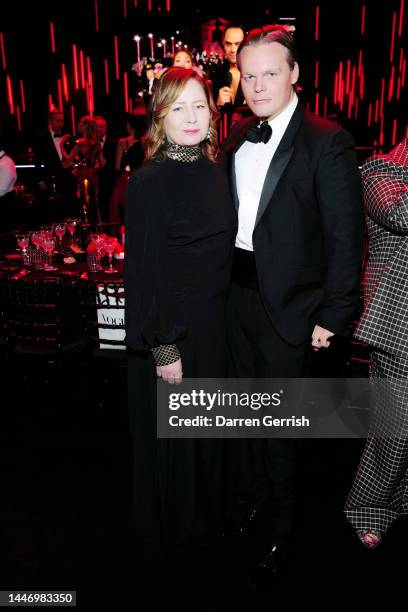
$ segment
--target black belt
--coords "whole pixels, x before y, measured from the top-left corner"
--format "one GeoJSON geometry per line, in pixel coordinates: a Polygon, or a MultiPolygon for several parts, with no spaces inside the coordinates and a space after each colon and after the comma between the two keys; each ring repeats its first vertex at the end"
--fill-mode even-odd
{"type": "Polygon", "coordinates": [[[258,291],[259,287],[257,273],[255,258],[253,251],[249,251],[235,247],[234,252],[234,257],[232,273],[232,278],[234,282],[243,287],[258,291]]]}

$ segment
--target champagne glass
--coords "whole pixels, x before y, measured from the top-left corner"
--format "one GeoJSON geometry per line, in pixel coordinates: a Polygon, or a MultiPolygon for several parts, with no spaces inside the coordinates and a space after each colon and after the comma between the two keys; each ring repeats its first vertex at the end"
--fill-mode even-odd
{"type": "Polygon", "coordinates": [[[62,237],[64,236],[66,229],[66,224],[64,223],[56,223],[54,227],[54,231],[55,235],[57,238],[57,250],[61,250],[62,241],[62,237]]]}
{"type": "Polygon", "coordinates": [[[66,228],[70,234],[70,246],[74,245],[75,243],[74,236],[76,228],[77,222],[77,220],[71,218],[66,220],[66,228]]]}
{"type": "Polygon", "coordinates": [[[94,233],[90,233],[90,241],[95,247],[96,256],[98,265],[100,271],[103,267],[100,265],[100,261],[103,256],[105,252],[105,242],[106,234],[98,233],[94,233]]]}
{"type": "Polygon", "coordinates": [[[21,249],[23,257],[23,264],[25,265],[29,265],[30,261],[28,250],[29,242],[30,238],[30,234],[26,234],[17,234],[16,236],[18,247],[21,249]]]}
{"type": "Polygon", "coordinates": [[[31,241],[35,248],[32,250],[31,257],[31,264],[35,270],[42,270],[44,266],[44,257],[43,252],[41,246],[42,246],[43,236],[42,232],[38,231],[31,232],[31,241]]]}
{"type": "Polygon", "coordinates": [[[112,267],[112,260],[113,254],[117,246],[117,238],[115,237],[110,236],[106,236],[104,242],[104,247],[108,255],[109,259],[109,268],[105,269],[105,273],[114,273],[118,272],[118,270],[112,267]]]}
{"type": "Polygon", "coordinates": [[[42,242],[42,246],[43,250],[47,253],[47,261],[44,267],[44,270],[49,271],[54,271],[58,269],[58,268],[52,265],[52,260],[55,247],[55,238],[53,237],[44,236],[42,242]]]}

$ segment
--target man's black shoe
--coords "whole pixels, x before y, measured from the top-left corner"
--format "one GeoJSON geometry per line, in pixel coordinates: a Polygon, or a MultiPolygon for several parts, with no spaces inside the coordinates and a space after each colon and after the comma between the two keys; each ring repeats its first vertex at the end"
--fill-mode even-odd
{"type": "Polygon", "coordinates": [[[248,586],[251,591],[257,591],[273,587],[282,574],[282,561],[284,557],[282,547],[275,544],[263,555],[253,570],[247,582],[248,586]]]}

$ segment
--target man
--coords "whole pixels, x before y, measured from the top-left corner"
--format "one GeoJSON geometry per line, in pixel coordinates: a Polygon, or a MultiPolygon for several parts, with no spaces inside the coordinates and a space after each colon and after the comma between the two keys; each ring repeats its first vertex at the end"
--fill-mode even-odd
{"type": "Polygon", "coordinates": [[[17,177],[16,167],[14,162],[10,156],[6,154],[1,135],[0,138],[0,199],[1,221],[1,231],[4,232],[15,228],[18,215],[21,211],[17,209],[16,204],[17,204],[15,196],[14,187],[17,177]]]}
{"type": "Polygon", "coordinates": [[[375,548],[394,521],[408,512],[408,293],[408,139],[405,139],[387,155],[369,158],[363,165],[362,172],[369,241],[369,253],[364,286],[364,311],[355,333],[356,337],[370,346],[370,377],[372,384],[375,407],[370,432],[345,509],[346,516],[355,529],[362,544],[369,548],[375,548]]]}
{"type": "Polygon", "coordinates": [[[106,163],[103,168],[98,170],[99,180],[99,206],[103,222],[109,222],[110,199],[112,194],[115,177],[115,160],[117,140],[108,136],[107,131],[107,122],[105,118],[101,116],[95,116],[97,131],[97,137],[102,149],[102,153],[106,163]]]}
{"type": "Polygon", "coordinates": [[[222,44],[225,55],[225,60],[218,68],[213,76],[213,86],[214,98],[219,109],[223,112],[232,112],[232,109],[242,105],[244,101],[240,84],[240,73],[237,64],[237,51],[244,37],[244,32],[241,26],[229,26],[224,31],[222,44]]]}
{"type": "MultiPolygon", "coordinates": [[[[250,32],[239,47],[237,64],[241,74],[241,85],[247,104],[255,116],[244,120],[232,128],[226,147],[232,155],[232,187],[239,218],[234,261],[233,282],[227,314],[232,376],[247,378],[298,378],[304,376],[306,361],[311,345],[316,352],[326,349],[334,335],[347,336],[359,298],[359,276],[363,229],[360,181],[352,136],[336,125],[303,111],[296,95],[299,68],[293,38],[284,26],[268,26],[250,32]]],[[[236,527],[239,534],[244,535],[257,520],[264,516],[270,517],[268,549],[257,565],[252,582],[253,586],[278,570],[277,561],[288,557],[293,532],[295,455],[293,440],[275,439],[250,440],[250,451],[254,462],[249,504],[245,515],[236,527]]]]}
{"type": "MultiPolygon", "coordinates": [[[[45,166],[40,171],[39,177],[41,180],[39,184],[41,190],[47,190],[47,184],[55,183],[55,187],[57,191],[68,199],[73,197],[74,189],[74,181],[70,169],[64,167],[60,145],[61,138],[63,134],[64,122],[64,115],[62,111],[55,109],[49,112],[48,119],[48,128],[46,132],[39,134],[34,145],[36,164],[45,166]]],[[[67,143],[65,148],[69,149],[69,143],[67,143]]]]}

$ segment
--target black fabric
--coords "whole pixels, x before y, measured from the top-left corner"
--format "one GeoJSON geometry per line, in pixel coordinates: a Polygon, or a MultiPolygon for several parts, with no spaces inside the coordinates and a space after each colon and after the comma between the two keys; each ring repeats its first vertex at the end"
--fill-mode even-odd
{"type": "Polygon", "coordinates": [[[225,303],[230,280],[233,246],[236,229],[236,215],[230,198],[225,160],[216,165],[204,158],[193,163],[183,163],[168,159],[161,162],[148,162],[132,176],[128,190],[126,240],[126,339],[130,348],[139,350],[129,356],[129,407],[134,446],[134,498],[132,525],[136,550],[146,552],[207,537],[218,521],[221,507],[220,491],[224,491],[222,472],[222,440],[176,440],[156,439],[156,381],[154,360],[149,349],[160,344],[176,343],[180,351],[184,377],[221,377],[226,375],[225,303]]]}
{"type": "Polygon", "coordinates": [[[270,139],[272,135],[272,129],[268,122],[269,121],[264,121],[258,126],[254,126],[250,127],[246,134],[246,140],[253,143],[267,143],[270,139]]]}
{"type": "MultiPolygon", "coordinates": [[[[359,304],[360,292],[360,277],[364,220],[361,184],[352,136],[335,124],[304,112],[298,105],[273,157],[267,172],[259,204],[253,235],[253,244],[260,286],[266,309],[278,332],[291,344],[299,344],[309,338],[316,324],[346,338],[351,332],[350,326],[359,304]]],[[[224,149],[231,153],[232,162],[237,151],[244,141],[247,130],[257,119],[251,118],[233,127],[224,149]]],[[[238,199],[234,163],[232,163],[231,179],[233,195],[238,209],[238,199]]]]}
{"type": "Polygon", "coordinates": [[[253,251],[249,251],[235,247],[234,254],[232,276],[233,280],[239,285],[250,289],[259,290],[259,285],[257,277],[256,263],[253,251]]]}
{"type": "MultiPolygon", "coordinates": [[[[228,352],[229,375],[235,378],[298,378],[304,376],[310,353],[309,342],[294,346],[289,345],[275,330],[265,309],[259,292],[233,282],[227,308],[228,352]]],[[[295,470],[296,464],[295,441],[290,439],[270,439],[249,439],[235,440],[231,447],[235,446],[238,468],[236,475],[238,496],[248,499],[249,503],[264,509],[268,513],[270,542],[286,543],[290,540],[293,528],[295,504],[295,470]]],[[[260,382],[255,390],[260,392],[260,382]]]]}

